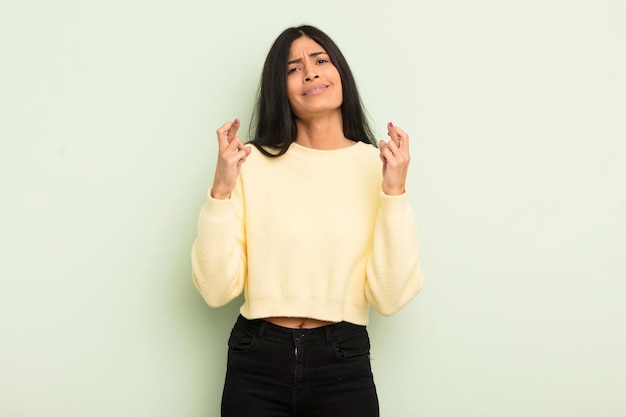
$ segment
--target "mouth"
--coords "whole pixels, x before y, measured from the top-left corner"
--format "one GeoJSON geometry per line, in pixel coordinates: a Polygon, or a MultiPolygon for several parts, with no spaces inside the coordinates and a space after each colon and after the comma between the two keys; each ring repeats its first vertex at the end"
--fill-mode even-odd
{"type": "Polygon", "coordinates": [[[314,96],[319,95],[323,93],[327,90],[329,86],[327,85],[316,85],[307,89],[303,94],[305,96],[314,96]]]}

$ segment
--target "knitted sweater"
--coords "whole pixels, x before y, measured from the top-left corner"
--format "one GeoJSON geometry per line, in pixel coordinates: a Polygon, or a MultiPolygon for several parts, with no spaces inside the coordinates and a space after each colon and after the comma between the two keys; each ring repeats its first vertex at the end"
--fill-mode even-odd
{"type": "Polygon", "coordinates": [[[361,325],[367,325],[370,304],[382,315],[392,315],[409,302],[421,289],[423,280],[419,263],[419,248],[414,218],[407,195],[389,196],[381,192],[382,164],[376,147],[357,141],[353,146],[336,150],[316,150],[293,143],[283,156],[276,158],[265,157],[254,147],[240,171],[237,184],[228,200],[219,200],[209,197],[201,209],[198,222],[198,234],[192,249],[192,266],[194,283],[206,302],[213,307],[223,306],[244,291],[245,301],[240,310],[244,317],[251,319],[275,316],[302,317],[336,322],[345,321],[361,325]]]}

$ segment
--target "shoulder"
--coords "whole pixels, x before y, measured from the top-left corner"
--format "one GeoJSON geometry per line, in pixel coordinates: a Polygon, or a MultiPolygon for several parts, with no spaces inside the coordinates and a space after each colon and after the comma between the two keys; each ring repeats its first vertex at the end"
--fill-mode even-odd
{"type": "Polygon", "coordinates": [[[265,153],[274,154],[277,154],[280,150],[272,147],[255,145],[254,143],[248,143],[245,145],[251,148],[251,152],[250,156],[257,160],[275,160],[280,158],[280,156],[276,157],[269,156],[265,153]],[[263,152],[260,148],[262,148],[266,153],[263,152]]]}
{"type": "Polygon", "coordinates": [[[269,157],[263,154],[255,145],[251,144],[245,144],[252,150],[246,159],[246,160],[241,166],[241,173],[245,175],[247,171],[248,172],[255,172],[257,173],[264,170],[269,167],[275,166],[277,161],[281,157],[269,157]]]}
{"type": "Polygon", "coordinates": [[[379,167],[380,163],[380,151],[375,145],[367,143],[361,142],[357,142],[357,145],[354,146],[359,148],[358,149],[360,157],[369,164],[379,167]]]}
{"type": "Polygon", "coordinates": [[[357,142],[357,145],[363,148],[366,153],[373,157],[378,157],[379,155],[379,148],[373,144],[362,142],[357,142]]]}

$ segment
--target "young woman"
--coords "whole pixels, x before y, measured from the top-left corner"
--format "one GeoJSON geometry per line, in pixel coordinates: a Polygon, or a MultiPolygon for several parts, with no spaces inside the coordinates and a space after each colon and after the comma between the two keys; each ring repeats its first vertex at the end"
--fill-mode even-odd
{"type": "Polygon", "coordinates": [[[222,401],[222,417],[341,416],[379,416],[378,402],[369,359],[368,314],[370,305],[383,315],[392,315],[409,302],[422,287],[416,226],[405,188],[409,159],[409,137],[401,128],[388,123],[389,142],[381,140],[378,147],[366,118],[353,76],[341,51],[325,33],[312,26],[299,26],[284,30],[272,45],[265,62],[253,125],[253,141],[246,146],[237,135],[241,121],[227,122],[216,131],[219,149],[213,186],[199,216],[198,235],[192,250],[193,277],[196,286],[210,307],[222,306],[244,292],[245,300],[229,339],[227,371],[222,401]]]}

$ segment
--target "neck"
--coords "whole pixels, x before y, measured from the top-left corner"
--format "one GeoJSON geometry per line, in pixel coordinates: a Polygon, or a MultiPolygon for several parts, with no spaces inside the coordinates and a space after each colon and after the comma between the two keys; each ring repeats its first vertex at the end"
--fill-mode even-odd
{"type": "Polygon", "coordinates": [[[297,119],[296,123],[298,131],[298,135],[295,142],[303,146],[315,149],[324,150],[330,150],[344,148],[355,143],[344,136],[341,113],[338,112],[327,116],[308,119],[297,119]]]}

